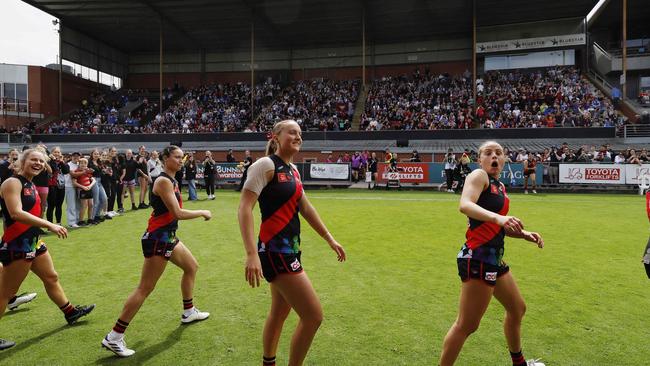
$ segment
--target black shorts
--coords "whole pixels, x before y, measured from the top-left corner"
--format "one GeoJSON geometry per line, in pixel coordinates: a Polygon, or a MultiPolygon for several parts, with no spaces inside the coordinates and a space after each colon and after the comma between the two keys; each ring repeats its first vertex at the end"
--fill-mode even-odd
{"type": "Polygon", "coordinates": [[[531,175],[531,174],[535,174],[536,172],[536,170],[534,169],[528,169],[524,170],[524,176],[527,177],[531,175]]]}
{"type": "Polygon", "coordinates": [[[169,260],[175,247],[179,241],[175,234],[175,231],[162,231],[164,232],[145,233],[141,240],[143,254],[145,258],[149,258],[153,256],[162,256],[164,259],[169,260]]]}
{"type": "Polygon", "coordinates": [[[272,282],[277,275],[285,273],[292,274],[297,274],[302,272],[303,268],[300,260],[301,256],[301,252],[296,254],[290,253],[282,253],[266,251],[267,252],[258,252],[261,263],[263,274],[267,282],[272,282]]]}
{"type": "Polygon", "coordinates": [[[509,272],[509,266],[503,262],[503,265],[499,266],[486,263],[481,261],[464,258],[457,258],[458,270],[459,275],[462,281],[465,282],[471,279],[480,279],[491,286],[495,286],[498,278],[499,277],[509,272]]]}
{"type": "Polygon", "coordinates": [[[6,250],[0,250],[0,262],[3,266],[7,266],[14,261],[23,259],[27,261],[31,261],[35,258],[47,252],[47,248],[45,244],[41,244],[35,251],[31,252],[27,252],[6,250]]]}
{"type": "Polygon", "coordinates": [[[79,194],[79,198],[82,199],[92,199],[93,197],[92,190],[88,190],[88,191],[81,189],[80,188],[79,194]]]}

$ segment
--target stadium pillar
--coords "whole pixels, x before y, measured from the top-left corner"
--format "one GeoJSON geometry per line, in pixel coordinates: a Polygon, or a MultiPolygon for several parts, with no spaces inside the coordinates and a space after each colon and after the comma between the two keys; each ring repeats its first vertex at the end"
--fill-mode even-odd
{"type": "Polygon", "coordinates": [[[251,124],[254,120],[254,88],[255,84],[254,79],[254,17],[251,17],[251,58],[250,65],[251,87],[251,124]]]}
{"type": "Polygon", "coordinates": [[[365,12],[365,5],[362,9],[362,85],[364,91],[366,88],[366,35],[365,12]]]}
{"type": "Polygon", "coordinates": [[[163,112],[163,21],[161,16],[160,20],[159,33],[159,113],[162,118],[163,112]]]}
{"type": "Polygon", "coordinates": [[[63,68],[62,67],[62,21],[63,20],[59,19],[59,28],[58,32],[59,38],[58,40],[59,44],[59,62],[58,85],[58,111],[59,119],[62,119],[63,110],[62,101],[62,72],[63,68]]]}
{"type": "Polygon", "coordinates": [[[625,101],[626,99],[626,80],[627,58],[627,49],[626,45],[627,37],[627,0],[623,0],[622,19],[622,78],[621,76],[622,100],[625,101]]]}
{"type": "Polygon", "coordinates": [[[476,111],[477,105],[476,100],[477,100],[476,77],[477,70],[476,39],[476,0],[473,0],[472,3],[473,8],[472,11],[472,19],[473,23],[472,28],[472,84],[473,100],[473,104],[472,108],[476,111]]]}

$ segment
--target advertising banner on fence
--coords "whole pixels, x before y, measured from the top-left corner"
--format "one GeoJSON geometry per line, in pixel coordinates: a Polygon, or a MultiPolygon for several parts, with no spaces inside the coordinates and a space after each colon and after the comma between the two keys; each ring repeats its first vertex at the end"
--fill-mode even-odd
{"type": "MultiPolygon", "coordinates": [[[[216,177],[217,183],[234,182],[239,182],[243,174],[241,170],[237,168],[238,163],[222,163],[216,162],[216,177]]],[[[197,170],[196,179],[200,180],[204,178],[203,167],[202,162],[197,162],[197,170]]]]}
{"type": "Polygon", "coordinates": [[[645,176],[647,176],[646,180],[650,178],[650,164],[639,165],[637,164],[626,164],[625,167],[625,184],[631,184],[638,185],[641,183],[641,179],[645,176]]]}
{"type": "Polygon", "coordinates": [[[605,184],[626,184],[625,171],[625,166],[623,165],[586,164],[560,164],[559,173],[559,183],[579,183],[590,184],[594,183],[605,184]]]}
{"type": "Polygon", "coordinates": [[[350,171],[348,164],[324,163],[311,163],[309,171],[310,175],[310,178],[315,179],[342,180],[348,180],[350,171]]]}
{"type": "MultiPolygon", "coordinates": [[[[429,183],[429,172],[430,164],[426,163],[409,163],[406,162],[397,164],[400,182],[405,183],[429,183]]],[[[378,163],[378,183],[384,182],[389,178],[388,175],[389,164],[385,163],[378,163]]]]}
{"type": "MultiPolygon", "coordinates": [[[[444,163],[398,163],[399,176],[402,183],[426,183],[439,184],[446,182],[446,178],[444,168],[444,163]]],[[[509,187],[511,182],[511,177],[514,177],[515,186],[523,186],[523,165],[520,163],[512,163],[505,166],[501,174],[500,180],[509,187]]],[[[384,183],[388,177],[386,171],[389,164],[381,163],[378,166],[378,183],[384,183]]],[[[536,183],[541,185],[543,178],[543,166],[538,164],[536,171],[536,183]]],[[[471,163],[469,167],[473,170],[479,168],[478,163],[471,163]]]]}

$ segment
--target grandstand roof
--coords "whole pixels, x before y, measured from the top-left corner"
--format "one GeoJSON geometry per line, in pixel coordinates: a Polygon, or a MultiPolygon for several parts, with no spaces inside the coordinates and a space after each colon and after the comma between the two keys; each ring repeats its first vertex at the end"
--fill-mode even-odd
{"type": "MultiPolygon", "coordinates": [[[[62,20],[65,25],[127,53],[158,51],[159,37],[159,20],[164,24],[164,49],[168,52],[203,49],[210,50],[247,49],[250,44],[250,20],[255,19],[256,43],[260,48],[314,47],[328,45],[360,44],[362,10],[365,3],[367,42],[385,43],[444,38],[456,35],[470,38],[472,23],[472,0],[281,0],[133,0],[22,0],[62,20]]],[[[598,0],[476,0],[478,26],[495,25],[585,16],[598,0]]]]}

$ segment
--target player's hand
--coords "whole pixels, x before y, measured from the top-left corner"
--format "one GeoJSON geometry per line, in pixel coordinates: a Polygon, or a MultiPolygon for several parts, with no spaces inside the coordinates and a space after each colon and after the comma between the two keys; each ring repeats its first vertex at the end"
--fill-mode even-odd
{"type": "Polygon", "coordinates": [[[544,246],[544,242],[540,234],[539,234],[535,232],[522,231],[523,237],[526,240],[535,243],[539,248],[543,248],[544,246]]]}
{"type": "Polygon", "coordinates": [[[248,255],[246,259],[245,270],[245,276],[246,280],[250,285],[250,286],[254,288],[259,286],[262,276],[263,278],[262,272],[261,263],[257,253],[252,255],[248,255]]]}
{"type": "Polygon", "coordinates": [[[201,215],[205,220],[206,221],[210,220],[212,218],[211,211],[207,210],[202,210],[201,213],[201,215]]]}
{"type": "Polygon", "coordinates": [[[503,227],[507,230],[514,233],[521,233],[524,228],[523,222],[519,219],[513,216],[497,216],[497,224],[503,227]]]}
{"type": "Polygon", "coordinates": [[[332,239],[328,244],[337,255],[337,258],[339,262],[344,262],[346,259],[346,253],[344,249],[336,240],[332,239]]]}
{"type": "Polygon", "coordinates": [[[67,229],[64,227],[59,225],[53,224],[51,224],[47,229],[51,232],[56,234],[59,238],[67,238],[67,229]]]}

